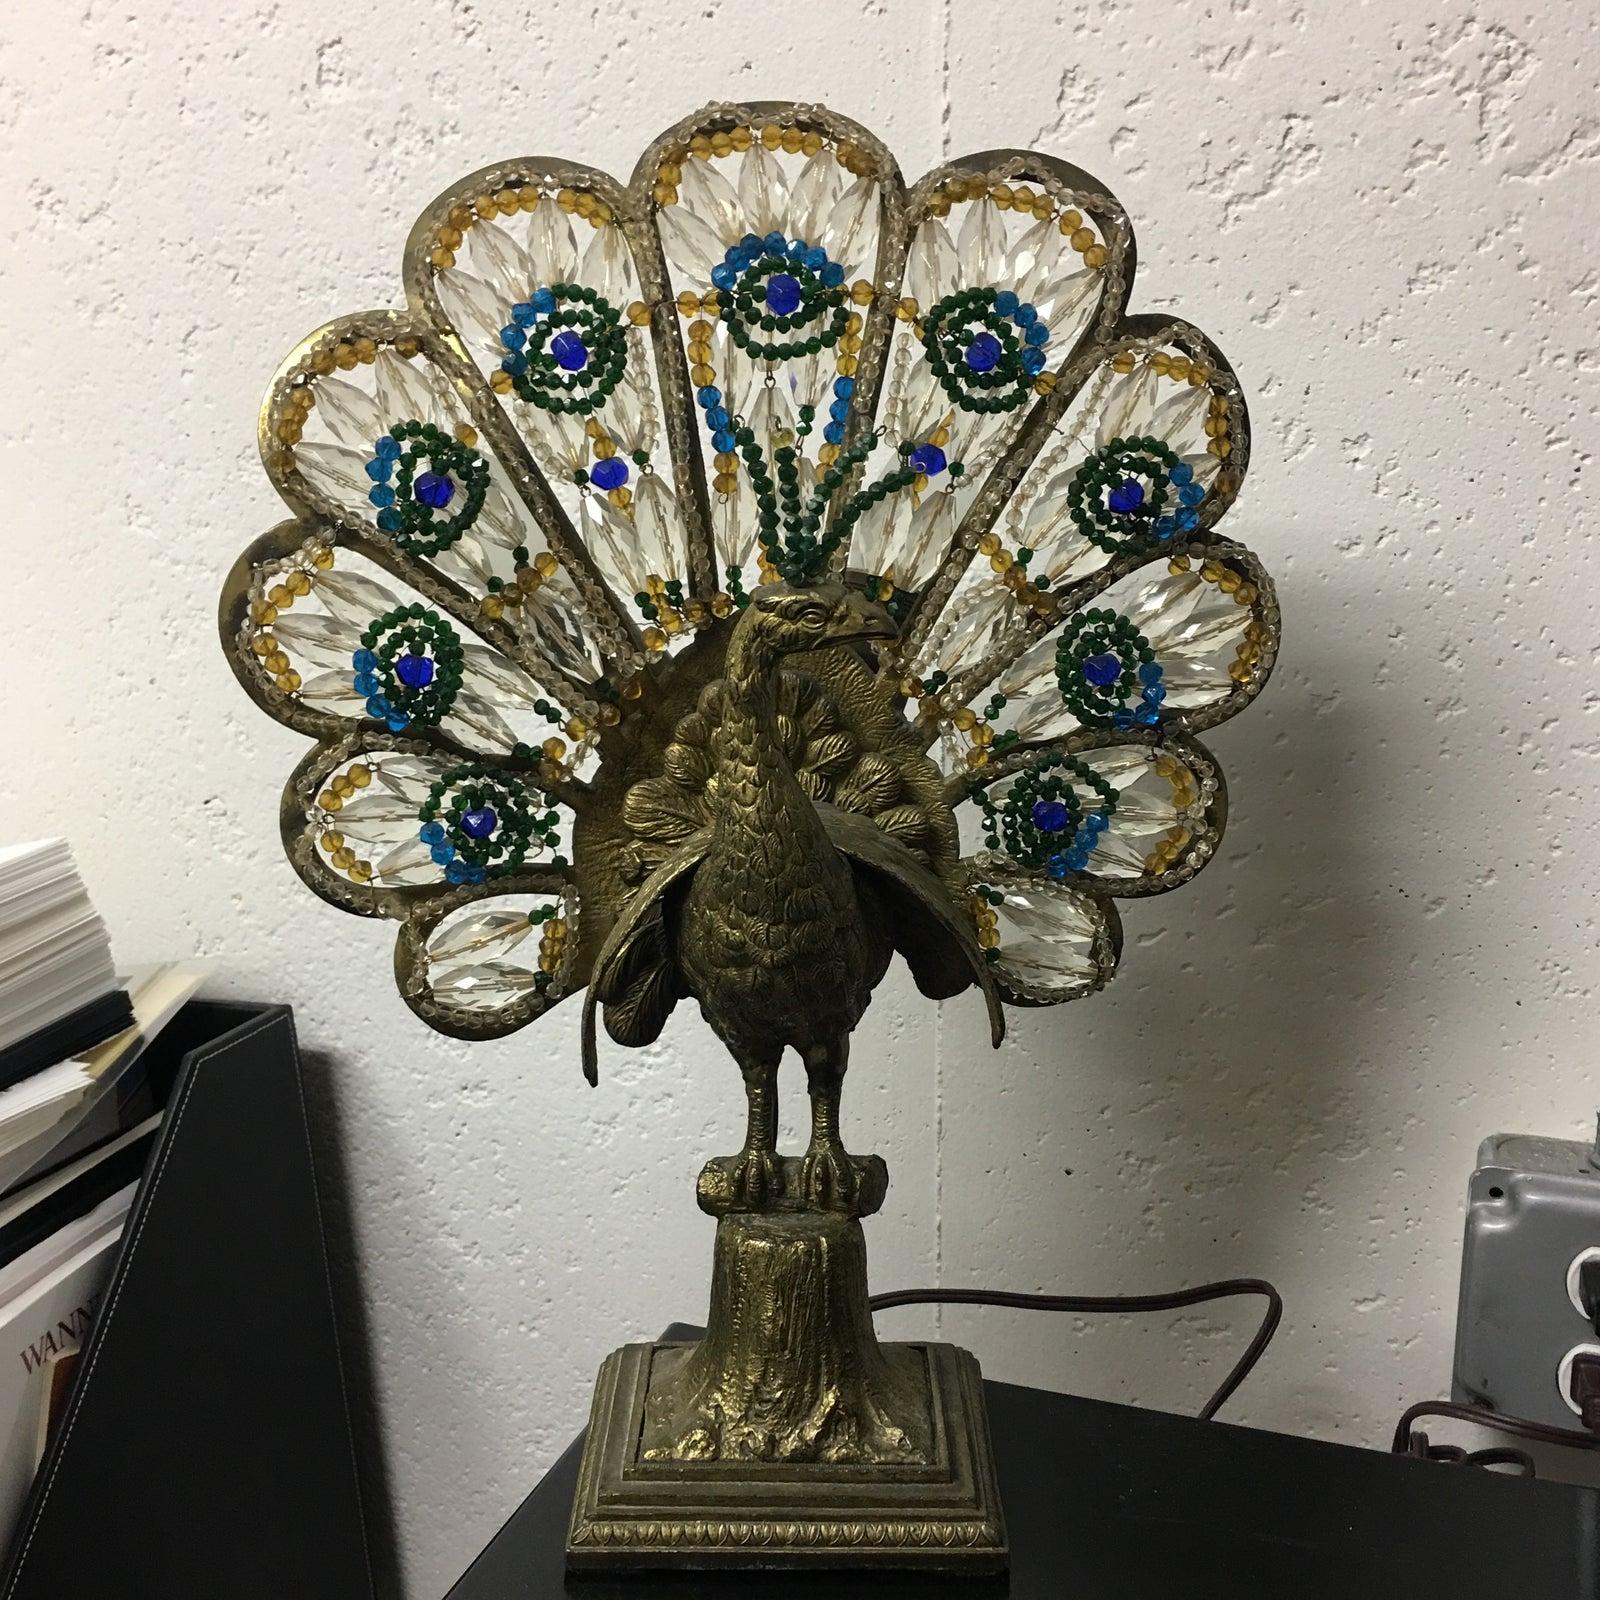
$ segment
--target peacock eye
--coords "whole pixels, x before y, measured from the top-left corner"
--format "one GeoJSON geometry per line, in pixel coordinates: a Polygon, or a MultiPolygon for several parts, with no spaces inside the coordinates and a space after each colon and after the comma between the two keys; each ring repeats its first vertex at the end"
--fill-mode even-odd
{"type": "Polygon", "coordinates": [[[1032,393],[1034,381],[1046,364],[1045,346],[1049,341],[1049,332],[1037,309],[1010,290],[981,287],[954,291],[935,303],[922,319],[922,341],[931,368],[950,403],[965,411],[1005,413],[1024,403],[1032,393]]]}

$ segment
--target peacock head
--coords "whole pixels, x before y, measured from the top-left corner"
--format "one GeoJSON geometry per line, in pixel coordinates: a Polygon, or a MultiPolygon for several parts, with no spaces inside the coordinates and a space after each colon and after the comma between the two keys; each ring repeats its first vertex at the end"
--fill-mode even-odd
{"type": "Polygon", "coordinates": [[[861,642],[894,640],[899,628],[884,608],[843,584],[832,582],[798,585],[778,581],[755,589],[738,627],[746,659],[769,665],[786,655],[861,642]]]}

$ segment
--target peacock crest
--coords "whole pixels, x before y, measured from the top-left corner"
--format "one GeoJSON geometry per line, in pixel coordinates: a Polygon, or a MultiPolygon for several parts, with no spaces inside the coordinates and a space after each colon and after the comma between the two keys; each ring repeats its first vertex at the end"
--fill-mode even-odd
{"type": "Polygon", "coordinates": [[[768,586],[849,592],[888,611],[899,636],[791,656],[775,670],[775,725],[788,770],[819,809],[863,817],[945,884],[1006,1001],[1049,1004],[1091,993],[1110,978],[1122,947],[1115,901],[1176,888],[1213,858],[1226,817],[1222,776],[1196,734],[1243,709],[1267,681],[1279,639],[1274,591],[1254,556],[1217,532],[1249,463],[1247,411],[1229,363],[1200,331],[1173,316],[1128,313],[1135,245],[1126,213],[1095,179],[1045,154],[994,153],[944,164],[908,188],[887,149],[861,127],[818,106],[712,105],[655,140],[628,181],[548,158],[503,162],[463,180],[423,211],[405,247],[406,307],[337,318],[293,350],[269,388],[259,427],[264,466],[292,515],[245,551],[222,596],[222,636],[235,671],[258,705],[316,742],[287,782],[281,824],[291,863],[315,893],[355,913],[399,922],[396,974],[406,1000],[430,1025],[465,1038],[506,1035],[583,988],[630,899],[716,816],[730,638],[768,586]]]}

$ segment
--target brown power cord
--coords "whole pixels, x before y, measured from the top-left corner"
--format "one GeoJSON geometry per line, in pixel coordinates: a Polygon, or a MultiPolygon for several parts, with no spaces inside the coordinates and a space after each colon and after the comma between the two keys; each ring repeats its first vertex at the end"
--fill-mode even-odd
{"type": "Polygon", "coordinates": [[[1562,1428],[1468,1404],[1440,1401],[1415,1403],[1405,1411],[1397,1425],[1392,1445],[1392,1453],[1413,1455],[1423,1459],[1486,1466],[1515,1465],[1520,1476],[1534,1477],[1534,1461],[1523,1451],[1505,1446],[1468,1452],[1456,1446],[1431,1444],[1425,1434],[1412,1432],[1412,1423],[1426,1416],[1474,1422],[1514,1437],[1547,1444],[1589,1451],[1600,1449],[1600,1434],[1562,1428]]]}
{"type": "Polygon", "coordinates": [[[1197,1415],[1208,1421],[1235,1392],[1263,1355],[1281,1321],[1284,1303],[1275,1287],[1264,1279],[1240,1278],[1220,1281],[1159,1295],[1083,1296],[1032,1294],[980,1289],[921,1289],[898,1291],[871,1296],[868,1303],[873,1311],[918,1304],[971,1304],[1077,1313],[1141,1313],[1173,1310],[1220,1299],[1250,1294],[1263,1296],[1268,1304],[1260,1326],[1239,1360],[1197,1415]]]}

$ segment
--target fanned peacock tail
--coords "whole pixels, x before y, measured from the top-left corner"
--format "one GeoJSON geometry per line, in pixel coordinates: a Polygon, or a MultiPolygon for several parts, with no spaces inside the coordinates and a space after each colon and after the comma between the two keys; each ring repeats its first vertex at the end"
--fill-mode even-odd
{"type": "Polygon", "coordinates": [[[406,309],[345,316],[308,338],[279,369],[261,413],[262,459],[293,516],[245,552],[222,596],[223,638],[241,682],[266,711],[317,741],[286,786],[281,823],[290,860],[313,891],[353,912],[397,919],[396,975],[408,1003],[434,1027],[469,1038],[508,1034],[581,987],[622,902],[704,818],[717,663],[756,583],[840,577],[886,605],[902,629],[871,670],[850,650],[809,657],[779,680],[785,755],[810,796],[870,817],[966,898],[1001,992],[1015,1003],[1060,1002],[1102,986],[1121,950],[1115,900],[1177,887],[1213,857],[1226,818],[1222,774],[1195,734],[1241,710],[1267,681],[1279,636],[1273,588],[1253,555],[1216,533],[1249,461],[1248,417],[1231,368],[1203,333],[1176,318],[1128,315],[1135,243],[1125,212],[1093,178],[1040,153],[995,153],[945,164],[907,189],[889,152],[862,128],[817,106],[713,105],[649,147],[629,183],[553,159],[508,161],[469,177],[426,208],[405,248],[406,309]]]}

